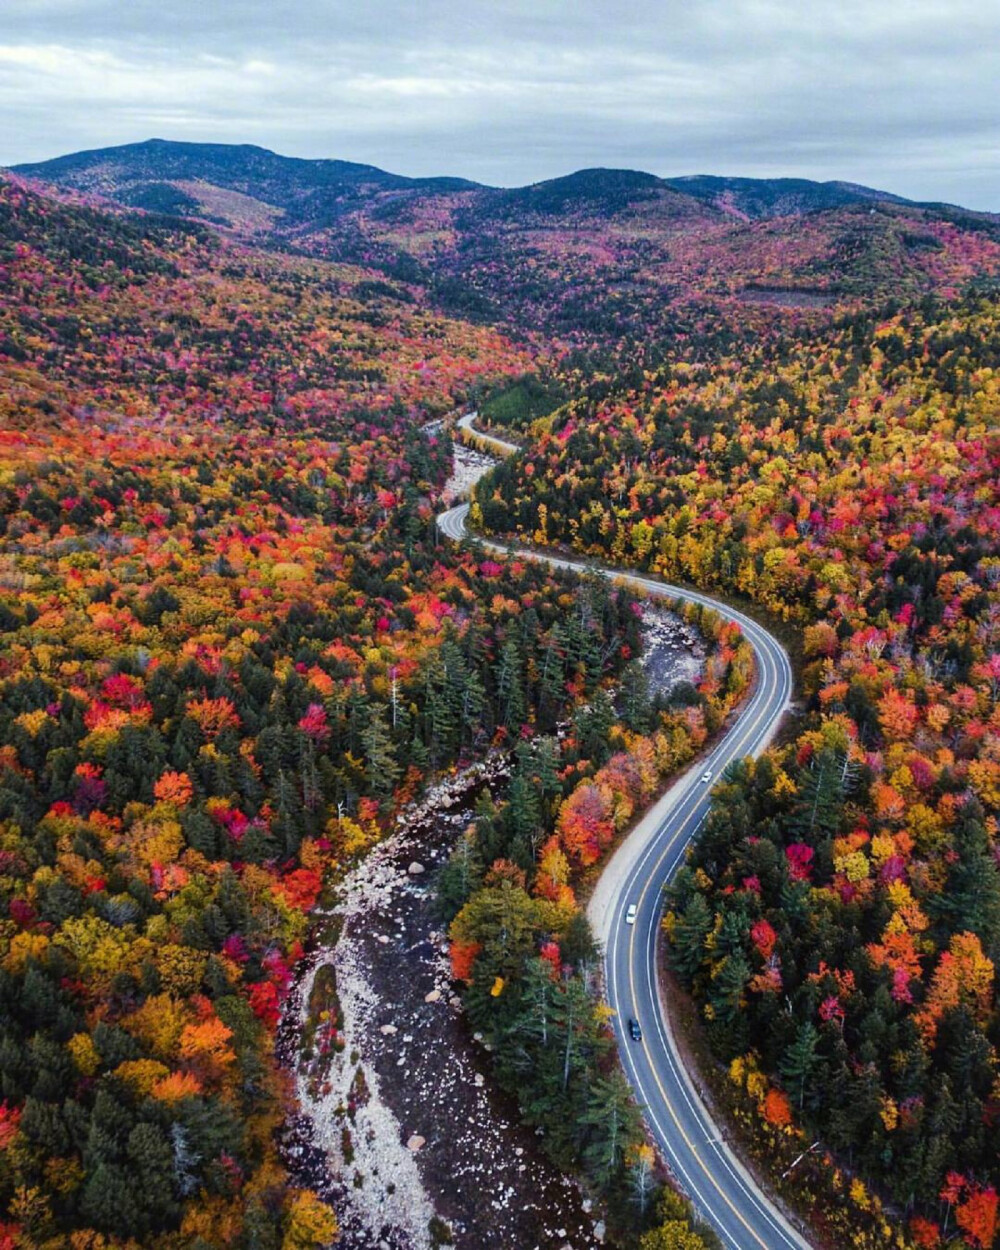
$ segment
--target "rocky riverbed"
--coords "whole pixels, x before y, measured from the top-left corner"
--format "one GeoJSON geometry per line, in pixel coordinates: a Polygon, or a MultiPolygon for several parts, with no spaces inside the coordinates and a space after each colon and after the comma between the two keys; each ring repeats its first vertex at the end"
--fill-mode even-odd
{"type": "Polygon", "coordinates": [[[497,463],[495,458],[477,450],[456,442],[455,447],[452,472],[444,487],[443,500],[446,504],[454,503],[466,496],[485,473],[497,463]]]}
{"type": "Polygon", "coordinates": [[[696,683],[701,675],[706,656],[705,645],[699,634],[678,615],[651,603],[646,603],[643,610],[642,627],[643,652],[641,662],[646,672],[651,694],[668,693],[681,682],[696,683]]]}
{"type": "Polygon", "coordinates": [[[598,1247],[604,1231],[576,1186],[547,1161],[538,1137],[519,1125],[516,1107],[489,1087],[489,1053],[466,1029],[450,980],[446,939],[434,914],[431,878],[471,819],[475,800],[484,788],[500,788],[506,777],[506,761],[494,758],[438,785],[402,815],[398,827],[343,882],[334,914],[342,929],[336,945],[307,955],[286,1008],[279,1042],[284,1060],[294,1069],[301,1114],[286,1131],[285,1156],[296,1177],[334,1201],[343,1229],[338,1246],[354,1250],[423,1250],[437,1245],[518,1250],[598,1247]],[[343,1019],[343,1049],[299,1065],[298,1052],[313,985],[325,966],[332,965],[343,1019]]]}

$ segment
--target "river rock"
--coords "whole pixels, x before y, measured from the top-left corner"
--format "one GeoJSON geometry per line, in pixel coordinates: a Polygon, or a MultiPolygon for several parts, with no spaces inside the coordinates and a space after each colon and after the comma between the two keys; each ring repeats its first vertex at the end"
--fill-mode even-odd
{"type": "Polygon", "coordinates": [[[408,1150],[414,1153],[418,1152],[425,1144],[425,1137],[414,1133],[408,1140],[406,1144],[408,1150]]]}
{"type": "Polygon", "coordinates": [[[433,1003],[439,1001],[442,996],[440,989],[435,989],[426,994],[424,1001],[427,1003],[433,1003]]]}
{"type": "Polygon", "coordinates": [[[412,876],[417,876],[422,874],[426,871],[424,865],[418,861],[413,861],[409,864],[408,873],[412,876]]]}

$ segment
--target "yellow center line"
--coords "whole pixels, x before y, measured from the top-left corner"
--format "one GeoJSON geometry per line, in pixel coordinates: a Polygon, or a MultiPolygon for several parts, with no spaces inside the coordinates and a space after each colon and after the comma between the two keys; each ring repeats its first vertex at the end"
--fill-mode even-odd
{"type": "MultiPolygon", "coordinates": [[[[754,1240],[764,1250],[768,1250],[768,1243],[762,1240],[722,1187],[713,1170],[709,1168],[682,1125],[674,1105],[658,1074],[652,1055],[644,1038],[641,1044],[653,1079],[682,1139],[704,1173],[733,1214],[754,1240]]],[[[668,841],[641,891],[638,906],[640,910],[655,874],[697,813],[697,805],[668,841]]],[[[632,1002],[636,1003],[634,942],[635,930],[633,926],[629,939],[628,953],[629,981],[632,1002]]]]}

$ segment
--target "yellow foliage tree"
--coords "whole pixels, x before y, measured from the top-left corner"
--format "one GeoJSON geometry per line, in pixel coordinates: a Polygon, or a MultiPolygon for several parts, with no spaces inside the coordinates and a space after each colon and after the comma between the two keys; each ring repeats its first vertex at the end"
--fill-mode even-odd
{"type": "Polygon", "coordinates": [[[159,994],[149,997],[144,1004],[122,1022],[124,1027],[141,1041],[156,1055],[168,1061],[176,1057],[182,1031],[191,1019],[188,1010],[168,994],[159,994]]]}
{"type": "Polygon", "coordinates": [[[4,970],[17,976],[22,975],[29,960],[42,960],[49,945],[49,938],[43,933],[19,932],[11,939],[8,951],[3,961],[4,970]]]}
{"type": "Polygon", "coordinates": [[[126,1060],[114,1069],[114,1076],[143,1096],[149,1096],[156,1084],[169,1075],[169,1070],[164,1064],[152,1059],[126,1060]]]}
{"type": "Polygon", "coordinates": [[[180,998],[186,997],[198,991],[204,974],[207,958],[204,954],[191,948],[172,943],[167,943],[156,950],[155,963],[164,990],[180,998]]]}
{"type": "Polygon", "coordinates": [[[66,1046],[75,1066],[80,1073],[87,1077],[93,1076],[100,1066],[100,1057],[90,1035],[85,1033],[77,1033],[70,1038],[66,1046]]]}
{"type": "Polygon", "coordinates": [[[339,1229],[333,1210],[309,1190],[299,1190],[292,1193],[286,1209],[285,1228],[281,1250],[315,1250],[329,1244],[336,1239],[339,1229]]]}

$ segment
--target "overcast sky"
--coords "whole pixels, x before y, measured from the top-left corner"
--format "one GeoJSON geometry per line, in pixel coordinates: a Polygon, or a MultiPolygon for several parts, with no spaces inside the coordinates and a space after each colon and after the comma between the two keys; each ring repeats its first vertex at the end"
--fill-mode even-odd
{"type": "Polygon", "coordinates": [[[1000,0],[390,0],[0,0],[0,165],[154,137],[256,143],[289,155],[334,157],[369,162],[405,174],[455,174],[501,185],[520,184],[594,165],[640,168],[662,175],[707,173],[849,179],[921,199],[943,199],[1000,211],[1000,0]]]}

